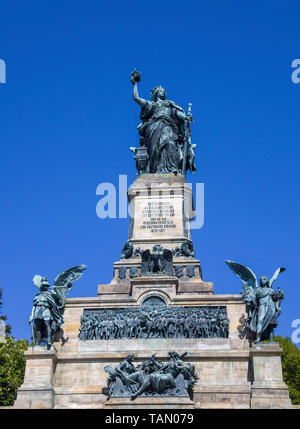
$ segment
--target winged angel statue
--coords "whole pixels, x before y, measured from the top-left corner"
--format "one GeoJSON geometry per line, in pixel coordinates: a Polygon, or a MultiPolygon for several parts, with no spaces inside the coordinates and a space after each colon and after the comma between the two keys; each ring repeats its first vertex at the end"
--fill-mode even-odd
{"type": "Polygon", "coordinates": [[[248,317],[246,327],[255,334],[256,338],[255,344],[263,340],[268,340],[273,341],[274,333],[274,329],[277,325],[277,315],[279,316],[281,312],[280,304],[284,298],[284,294],[279,288],[276,290],[272,289],[272,285],[280,273],[286,270],[280,266],[275,272],[270,280],[266,276],[260,277],[259,286],[258,285],[256,275],[250,268],[235,262],[226,259],[226,262],[229,267],[242,281],[244,283],[242,293],[243,299],[246,304],[248,304],[248,317]]]}
{"type": "Polygon", "coordinates": [[[54,284],[51,289],[47,278],[40,275],[35,275],[33,278],[34,285],[39,289],[39,293],[36,294],[33,301],[33,308],[29,320],[32,330],[32,334],[33,340],[36,345],[40,345],[41,342],[46,341],[47,343],[47,347],[50,348],[52,343],[54,334],[58,332],[64,321],[61,313],[65,305],[67,296],[71,290],[73,285],[72,283],[80,278],[86,269],[86,265],[80,265],[68,269],[60,273],[54,280],[54,284]]]}

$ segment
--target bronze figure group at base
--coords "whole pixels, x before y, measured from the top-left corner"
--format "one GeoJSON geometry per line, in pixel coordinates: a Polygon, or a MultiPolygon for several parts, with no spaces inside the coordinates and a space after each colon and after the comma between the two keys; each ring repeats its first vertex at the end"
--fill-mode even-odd
{"type": "Polygon", "coordinates": [[[155,354],[135,367],[133,363],[134,359],[134,355],[130,354],[118,365],[114,368],[107,366],[103,369],[109,374],[108,387],[103,389],[103,393],[107,394],[109,399],[112,397],[129,397],[133,400],[140,396],[189,396],[192,400],[193,391],[192,389],[198,378],[193,365],[182,360],[186,353],[179,355],[176,351],[168,352],[169,356],[169,362],[165,363],[157,360],[155,354]]]}

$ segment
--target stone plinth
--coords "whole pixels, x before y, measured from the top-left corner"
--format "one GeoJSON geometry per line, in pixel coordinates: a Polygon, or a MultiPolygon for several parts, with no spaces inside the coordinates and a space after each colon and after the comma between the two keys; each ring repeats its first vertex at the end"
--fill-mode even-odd
{"type": "Polygon", "coordinates": [[[57,361],[57,351],[54,346],[49,350],[44,346],[35,346],[30,348],[25,352],[26,364],[24,382],[21,386],[18,391],[17,399],[14,405],[15,408],[54,408],[54,398],[53,379],[57,361]]]}
{"type": "Polygon", "coordinates": [[[179,340],[147,339],[145,340],[118,340],[78,342],[76,349],[69,346],[68,350],[64,346],[60,351],[54,382],[55,396],[55,408],[113,408],[118,409],[135,407],[142,408],[249,408],[250,400],[251,386],[247,378],[248,370],[249,352],[246,348],[238,350],[233,348],[231,340],[219,339],[179,340]],[[108,365],[116,367],[130,352],[134,353],[136,365],[148,358],[154,351],[158,351],[156,357],[158,361],[164,362],[168,360],[168,351],[176,351],[181,352],[188,351],[184,360],[194,365],[199,378],[194,389],[194,397],[192,401],[187,397],[139,397],[133,401],[128,397],[118,398],[114,397],[109,400],[102,392],[103,388],[107,387],[107,374],[104,369],[108,365]]]}
{"type": "Polygon", "coordinates": [[[128,198],[130,205],[130,212],[131,218],[129,232],[129,238],[133,244],[138,246],[143,249],[151,247],[156,244],[160,244],[168,248],[179,245],[185,240],[191,238],[190,233],[190,221],[194,218],[192,190],[186,183],[184,178],[180,176],[174,176],[173,174],[155,175],[139,175],[128,191],[128,198]]]}
{"type": "Polygon", "coordinates": [[[289,398],[288,387],[283,381],[282,376],[282,368],[281,361],[282,349],[280,348],[278,343],[260,343],[258,344],[253,344],[250,350],[250,360],[253,371],[253,381],[251,393],[251,408],[291,408],[292,406],[289,398]]]}
{"type": "Polygon", "coordinates": [[[176,351],[182,353],[186,351],[188,352],[190,357],[194,357],[194,353],[202,352],[201,356],[205,357],[209,356],[213,353],[231,353],[232,349],[231,340],[223,338],[209,338],[205,339],[199,338],[190,338],[186,339],[176,338],[163,339],[159,338],[150,338],[148,339],[132,339],[110,340],[97,340],[79,341],[78,348],[78,352],[83,353],[100,353],[98,352],[107,353],[123,353],[126,357],[126,353],[134,353],[137,357],[140,353],[144,353],[146,358],[147,353],[150,354],[154,350],[159,353],[162,353],[166,351],[176,351]]]}
{"type": "Polygon", "coordinates": [[[134,405],[130,398],[112,398],[105,403],[105,409],[129,409],[133,407],[137,409],[194,409],[194,402],[188,398],[170,397],[139,397],[134,400],[134,405]]]}
{"type": "Polygon", "coordinates": [[[287,387],[282,380],[281,349],[275,344],[250,345],[245,335],[242,315],[246,316],[246,307],[240,294],[214,295],[213,283],[203,281],[200,262],[194,255],[190,232],[190,224],[192,217],[192,193],[182,176],[166,175],[139,175],[128,191],[132,217],[130,221],[129,238],[120,261],[115,262],[113,278],[109,284],[99,284],[97,297],[67,299],[64,311],[64,323],[62,327],[64,342],[55,342],[55,348],[34,347],[26,352],[26,368],[24,384],[20,387],[15,408],[99,408],[108,409],[137,408],[168,408],[173,409],[196,408],[291,408],[287,387]],[[193,365],[198,378],[195,384],[193,397],[141,396],[132,401],[129,397],[118,397],[119,391],[108,400],[106,395],[110,368],[114,368],[124,360],[129,353],[133,353],[136,366],[148,359],[155,352],[157,360],[164,363],[169,360],[171,351],[184,354],[184,361],[193,365]],[[154,270],[150,265],[141,271],[141,258],[146,248],[151,252],[154,245],[159,245],[158,257],[170,265],[166,271],[163,264],[154,270]],[[145,311],[148,299],[153,297],[155,310],[148,313],[150,326],[145,324],[145,311]],[[140,314],[144,317],[136,319],[140,327],[135,332],[132,328],[133,315],[140,314]],[[157,316],[160,312],[164,325],[158,329],[156,325],[152,331],[152,322],[157,324],[157,316]],[[101,326],[86,318],[87,313],[98,319],[101,326]],[[163,302],[163,310],[156,311],[157,302],[163,302]],[[171,317],[164,319],[164,307],[171,317]],[[121,318],[124,327],[119,331],[121,318]],[[172,250],[167,252],[163,256],[163,249],[172,250]],[[182,313],[178,319],[173,316],[182,313]]]}
{"type": "MultiPolygon", "coordinates": [[[[130,279],[128,274],[126,278],[120,281],[115,281],[117,278],[117,273],[113,280],[110,284],[98,285],[98,296],[103,301],[115,301],[122,300],[125,302],[131,301],[136,299],[140,296],[141,291],[146,292],[150,290],[160,291],[163,295],[167,289],[168,295],[172,297],[181,296],[188,293],[189,297],[193,293],[196,297],[200,294],[207,295],[213,295],[213,282],[204,282],[198,274],[192,278],[190,278],[185,275],[179,279],[175,276],[163,276],[159,275],[153,276],[140,276],[130,279]]],[[[130,268],[129,262],[126,265],[128,273],[130,268]]]]}
{"type": "Polygon", "coordinates": [[[138,408],[214,408],[249,408],[251,387],[248,380],[249,346],[247,341],[238,337],[238,329],[239,319],[246,310],[240,295],[205,295],[197,293],[178,293],[176,279],[164,277],[153,279],[146,286],[141,278],[135,280],[131,295],[111,295],[92,298],[68,298],[64,314],[65,324],[63,325],[64,335],[69,340],[61,347],[57,342],[58,358],[53,384],[55,395],[53,408],[103,408],[107,409],[138,408]],[[85,308],[139,307],[143,300],[153,294],[163,296],[169,306],[204,305],[226,305],[228,317],[230,321],[229,338],[188,338],[184,339],[178,338],[161,339],[157,338],[141,339],[100,340],[80,341],[78,337],[81,317],[85,308]],[[152,353],[157,352],[157,359],[164,362],[168,360],[168,351],[187,352],[185,360],[195,366],[199,379],[195,387],[193,401],[186,397],[177,398],[171,397],[140,397],[133,401],[128,398],[111,398],[109,402],[101,390],[107,386],[108,374],[103,370],[106,365],[116,366],[130,353],[134,353],[137,364],[148,358],[152,353]]]}
{"type": "MultiPolygon", "coordinates": [[[[195,258],[193,251],[189,250],[193,248],[191,237],[191,221],[194,216],[192,190],[181,175],[166,174],[162,175],[139,175],[128,191],[128,198],[130,205],[129,241],[132,247],[131,256],[124,254],[122,259],[113,264],[113,278],[109,284],[98,286],[98,295],[117,295],[126,299],[126,294],[131,295],[135,279],[141,277],[141,270],[142,252],[146,250],[153,251],[153,245],[159,245],[162,253],[165,248],[173,252],[173,263],[172,273],[178,284],[178,293],[194,293],[213,294],[213,283],[203,281],[200,261],[195,258]],[[185,246],[185,252],[181,249],[185,246]],[[187,253],[186,247],[190,247],[187,253]]],[[[155,276],[145,276],[143,282],[151,287],[156,278],[155,276]]]]}
{"type": "Polygon", "coordinates": [[[205,385],[205,384],[197,386],[194,390],[194,396],[195,408],[212,409],[250,409],[250,401],[251,387],[250,383],[246,382],[242,384],[217,384],[205,385]]]}
{"type": "Polygon", "coordinates": [[[171,306],[182,305],[226,305],[228,317],[230,321],[228,338],[162,338],[79,341],[78,336],[81,317],[85,308],[111,308],[127,306],[136,307],[142,302],[142,298],[158,292],[153,285],[146,291],[143,284],[137,288],[134,296],[127,296],[127,301],[117,296],[111,301],[104,301],[100,297],[88,298],[71,298],[67,300],[64,316],[65,322],[63,326],[64,336],[67,340],[64,345],[55,342],[55,349],[49,351],[43,347],[30,348],[26,353],[26,371],[24,383],[19,390],[15,408],[97,408],[112,409],[133,408],[221,408],[291,408],[287,387],[282,380],[281,357],[281,350],[277,344],[264,343],[250,347],[248,340],[239,338],[239,319],[246,310],[240,295],[220,295],[178,294],[173,283],[166,279],[159,290],[164,290],[167,303],[171,306]],[[168,361],[168,351],[188,352],[184,360],[194,365],[199,378],[194,388],[193,401],[186,397],[139,397],[133,401],[128,398],[112,398],[108,400],[102,390],[107,387],[108,374],[104,369],[108,364],[115,368],[130,352],[135,354],[135,364],[142,362],[157,351],[157,359],[163,362],[168,361]]]}
{"type": "MultiPolygon", "coordinates": [[[[136,280],[141,279],[140,274],[141,258],[131,258],[126,260],[122,260],[114,263],[114,275],[111,283],[98,285],[98,294],[99,296],[112,294],[110,295],[121,294],[126,295],[131,294],[132,287],[136,284],[136,280]],[[130,270],[133,266],[137,268],[137,276],[132,278],[130,276],[130,270]],[[119,272],[120,268],[125,270],[125,276],[120,279],[119,272]]],[[[179,258],[173,257],[173,263],[174,269],[176,273],[176,267],[181,266],[182,268],[182,275],[179,277],[175,274],[172,278],[178,285],[178,293],[190,292],[203,293],[201,294],[213,293],[213,282],[206,282],[202,280],[202,273],[200,265],[200,261],[194,258],[179,258]],[[188,276],[187,271],[188,266],[194,266],[194,274],[192,277],[188,276]]],[[[142,281],[143,279],[144,284],[153,285],[154,282],[158,283],[159,276],[143,276],[142,281]]]]}

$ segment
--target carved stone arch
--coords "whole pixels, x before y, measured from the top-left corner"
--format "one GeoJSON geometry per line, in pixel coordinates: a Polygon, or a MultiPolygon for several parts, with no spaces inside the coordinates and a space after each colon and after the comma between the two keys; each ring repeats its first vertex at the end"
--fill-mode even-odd
{"type": "Polygon", "coordinates": [[[137,303],[140,307],[145,300],[146,299],[152,296],[156,296],[163,299],[165,302],[167,306],[171,305],[172,301],[169,295],[165,292],[159,289],[152,289],[151,291],[147,291],[143,292],[139,297],[138,296],[137,303]]]}

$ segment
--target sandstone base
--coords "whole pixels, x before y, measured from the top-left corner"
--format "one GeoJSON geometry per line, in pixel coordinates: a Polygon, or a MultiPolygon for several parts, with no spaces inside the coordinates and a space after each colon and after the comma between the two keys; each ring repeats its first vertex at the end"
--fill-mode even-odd
{"type": "Polygon", "coordinates": [[[54,346],[49,350],[43,346],[35,346],[25,352],[26,366],[24,382],[18,391],[18,395],[13,408],[54,408],[54,399],[53,378],[57,361],[57,351],[54,346]]]}
{"type": "Polygon", "coordinates": [[[260,408],[291,408],[292,406],[289,397],[288,389],[282,378],[281,355],[281,350],[277,343],[261,343],[263,344],[253,345],[251,349],[251,362],[253,369],[254,380],[252,385],[251,400],[251,408],[259,409],[260,408]]]}
{"type": "Polygon", "coordinates": [[[246,311],[241,295],[214,295],[213,283],[203,281],[200,260],[195,258],[191,236],[191,223],[194,217],[192,191],[183,177],[172,174],[138,176],[128,191],[130,210],[129,233],[125,248],[130,248],[130,252],[121,251],[121,260],[114,263],[111,283],[98,285],[98,296],[90,298],[77,298],[67,299],[63,317],[66,322],[62,325],[64,344],[56,342],[51,350],[41,347],[30,348],[25,354],[26,369],[24,382],[18,392],[15,408],[97,408],[112,409],[133,408],[287,408],[291,407],[287,388],[282,379],[281,356],[282,351],[277,344],[264,344],[251,347],[248,340],[242,334],[246,311]],[[96,340],[80,341],[78,337],[84,311],[107,309],[133,309],[132,313],[141,308],[146,299],[156,296],[170,308],[202,306],[208,307],[225,306],[230,327],[217,332],[214,328],[208,335],[218,335],[229,338],[193,338],[96,340]],[[195,366],[195,371],[199,378],[194,387],[193,399],[186,397],[139,397],[133,401],[128,398],[107,398],[103,392],[108,383],[108,375],[104,369],[108,364],[115,368],[129,353],[133,353],[137,364],[149,358],[153,353],[157,353],[156,358],[164,362],[169,361],[169,351],[187,352],[184,360],[195,366]],[[163,249],[169,249],[168,255],[172,254],[172,270],[148,268],[142,267],[142,256],[146,249],[152,252],[155,245],[160,245],[161,258],[163,249]]]}
{"type": "MultiPolygon", "coordinates": [[[[25,352],[26,362],[26,370],[24,383],[19,389],[14,408],[96,408],[111,409],[136,408],[169,408],[173,409],[194,408],[291,408],[288,390],[282,379],[281,357],[282,351],[278,344],[266,343],[249,347],[249,340],[239,338],[239,319],[246,310],[240,295],[197,295],[189,295],[191,305],[226,305],[230,322],[229,331],[229,338],[191,339],[142,339],[100,340],[78,341],[78,332],[80,321],[84,308],[97,308],[104,303],[98,298],[83,298],[69,299],[65,311],[64,337],[68,339],[64,346],[58,343],[49,351],[44,347],[34,347],[25,352]],[[103,393],[103,388],[107,386],[107,373],[103,370],[106,365],[116,366],[120,362],[131,352],[135,355],[136,365],[148,358],[152,353],[157,352],[157,358],[162,361],[168,361],[168,351],[188,352],[184,360],[193,364],[199,377],[194,389],[193,401],[186,397],[140,397],[133,401],[128,398],[108,398],[103,393]]],[[[177,294],[177,305],[186,304],[188,299],[186,295],[180,298],[177,294]]],[[[169,300],[174,304],[174,298],[169,300]]]]}

